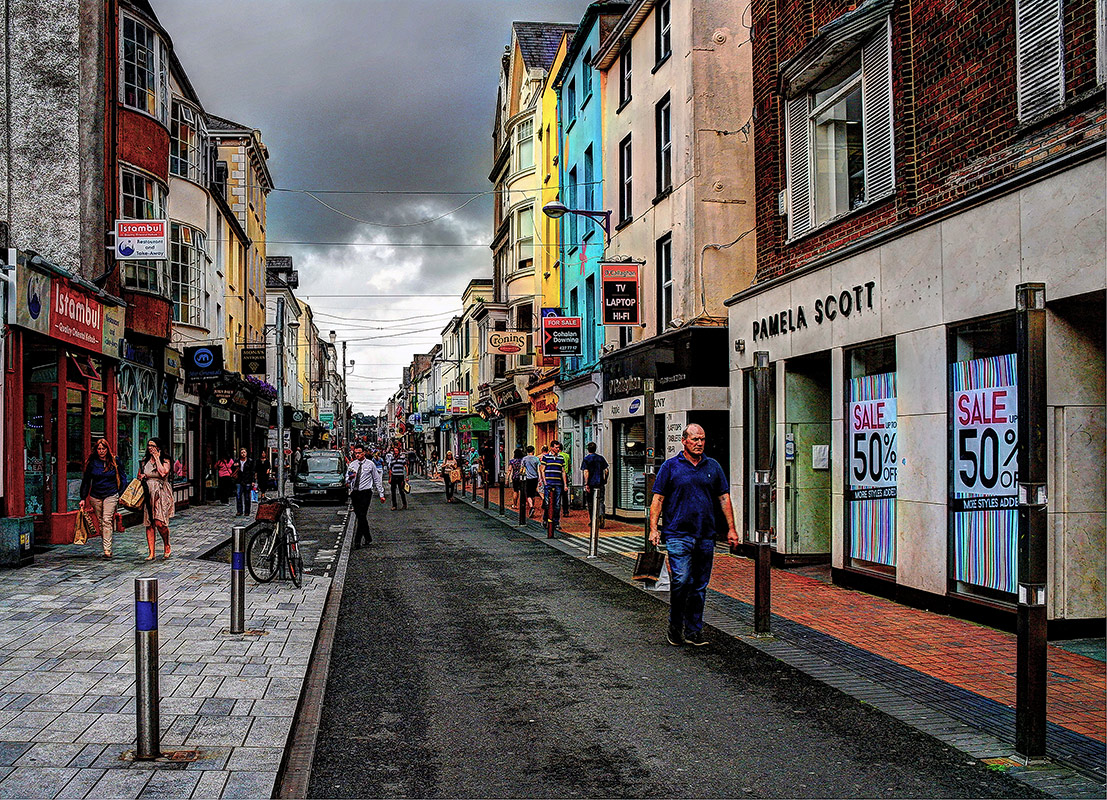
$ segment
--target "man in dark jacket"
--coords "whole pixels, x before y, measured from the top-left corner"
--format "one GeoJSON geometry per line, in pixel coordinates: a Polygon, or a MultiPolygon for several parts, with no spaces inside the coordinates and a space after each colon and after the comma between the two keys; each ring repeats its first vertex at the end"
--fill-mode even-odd
{"type": "Polygon", "coordinates": [[[249,458],[246,448],[241,448],[238,459],[235,463],[234,471],[232,475],[235,483],[236,497],[236,516],[249,516],[251,509],[251,494],[254,484],[255,462],[249,458]]]}

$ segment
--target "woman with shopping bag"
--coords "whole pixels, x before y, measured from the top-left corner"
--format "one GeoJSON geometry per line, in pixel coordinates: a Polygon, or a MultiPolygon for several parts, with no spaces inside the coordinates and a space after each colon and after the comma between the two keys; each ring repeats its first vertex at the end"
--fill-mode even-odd
{"type": "Polygon", "coordinates": [[[112,546],[120,495],[127,482],[123,469],[114,456],[106,439],[101,438],[96,441],[94,452],[86,462],[80,487],[80,512],[89,514],[94,524],[98,526],[102,534],[103,557],[109,559],[113,557],[112,546]]]}
{"type": "Polygon", "coordinates": [[[461,479],[461,475],[460,468],[451,451],[447,451],[444,458],[439,467],[439,472],[442,476],[445,484],[446,502],[450,503],[454,502],[454,484],[461,479]]]}
{"type": "Polygon", "coordinates": [[[145,488],[145,501],[143,508],[149,554],[146,561],[155,559],[155,530],[162,536],[164,551],[162,556],[169,559],[171,552],[169,537],[169,519],[175,514],[175,502],[172,488],[168,479],[171,468],[171,463],[168,457],[163,453],[160,440],[152,438],[148,441],[147,452],[140,465],[140,476],[145,488]]]}

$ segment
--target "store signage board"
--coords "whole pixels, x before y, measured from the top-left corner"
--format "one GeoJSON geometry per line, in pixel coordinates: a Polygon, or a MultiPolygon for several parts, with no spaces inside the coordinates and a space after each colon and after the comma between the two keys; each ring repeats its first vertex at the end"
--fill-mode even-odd
{"type": "Polygon", "coordinates": [[[207,345],[203,346],[185,348],[184,363],[187,378],[189,382],[218,379],[222,377],[223,369],[223,354],[221,345],[207,345]]]}
{"type": "Polygon", "coordinates": [[[106,305],[78,289],[64,278],[48,275],[19,263],[16,270],[15,324],[76,346],[115,358],[120,358],[120,347],[124,334],[125,311],[123,307],[106,305]]]}
{"type": "Polygon", "coordinates": [[[489,331],[487,341],[487,353],[502,355],[514,355],[528,352],[527,337],[527,332],[501,331],[489,331]]]}
{"type": "Polygon", "coordinates": [[[582,317],[563,317],[549,316],[542,319],[543,355],[550,357],[572,357],[582,355],[582,317]]]}
{"type": "Polygon", "coordinates": [[[152,259],[166,259],[168,255],[168,222],[164,220],[115,220],[115,257],[119,260],[152,259]]]}
{"type": "Polygon", "coordinates": [[[635,262],[621,263],[600,262],[601,282],[601,295],[603,311],[603,325],[610,326],[640,325],[640,265],[635,262]]]}
{"type": "Polygon", "coordinates": [[[447,411],[451,414],[467,414],[469,411],[469,392],[451,392],[447,394],[447,411]]]}
{"type": "Polygon", "coordinates": [[[262,346],[249,346],[241,348],[242,373],[248,375],[262,375],[266,374],[266,348],[263,344],[262,346]]]}

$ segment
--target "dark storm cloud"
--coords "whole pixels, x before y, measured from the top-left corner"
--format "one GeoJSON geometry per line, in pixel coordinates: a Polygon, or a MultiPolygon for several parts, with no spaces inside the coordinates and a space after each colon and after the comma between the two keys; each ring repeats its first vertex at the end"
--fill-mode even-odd
{"type": "Polygon", "coordinates": [[[337,2],[243,0],[152,0],[153,7],[172,38],[177,54],[208,111],[262,130],[276,186],[289,189],[412,192],[427,194],[319,194],[318,198],[353,218],[404,227],[365,224],[328,209],[306,195],[275,191],[269,198],[268,252],[293,255],[301,275],[300,294],[314,307],[321,332],[335,329],[356,362],[350,393],[359,411],[375,411],[396,388],[402,363],[434,346],[468,279],[490,276],[491,196],[484,194],[440,221],[410,225],[449,212],[477,193],[488,192],[492,155],[491,137],[500,60],[514,19],[577,23],[587,0],[369,0],[337,2]],[[392,320],[391,331],[431,329],[388,339],[369,339],[387,332],[366,330],[361,319],[392,320]],[[454,294],[390,299],[353,296],[354,294],[454,294]],[[440,316],[404,323],[414,317],[435,313],[440,316]]]}

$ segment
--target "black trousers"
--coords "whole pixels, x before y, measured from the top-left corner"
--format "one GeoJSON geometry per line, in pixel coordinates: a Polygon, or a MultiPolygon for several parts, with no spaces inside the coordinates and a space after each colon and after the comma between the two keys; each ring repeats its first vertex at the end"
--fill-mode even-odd
{"type": "Polygon", "coordinates": [[[372,543],[372,537],[369,530],[367,515],[372,498],[372,492],[368,490],[355,490],[350,493],[351,503],[355,514],[356,522],[354,541],[354,547],[360,546],[363,540],[367,543],[372,543]]]}
{"type": "Polygon", "coordinates": [[[402,506],[405,510],[407,507],[406,493],[404,490],[405,477],[401,476],[392,476],[390,479],[392,506],[393,509],[397,508],[397,501],[396,496],[398,488],[402,502],[402,506]]]}

